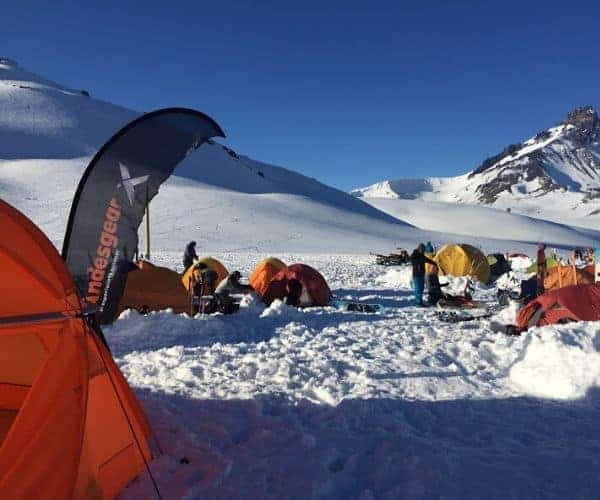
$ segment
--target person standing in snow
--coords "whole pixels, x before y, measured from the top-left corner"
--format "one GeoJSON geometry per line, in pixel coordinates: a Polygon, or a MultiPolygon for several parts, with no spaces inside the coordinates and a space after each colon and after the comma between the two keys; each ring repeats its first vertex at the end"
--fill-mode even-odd
{"type": "Polygon", "coordinates": [[[423,295],[425,280],[425,264],[428,263],[437,266],[436,262],[428,258],[425,254],[425,244],[420,244],[411,254],[410,258],[412,265],[412,274],[413,290],[416,304],[419,306],[423,306],[423,295]]]}
{"type": "Polygon", "coordinates": [[[544,284],[546,273],[547,268],[545,252],[546,246],[545,244],[539,244],[537,252],[537,279],[538,295],[544,294],[544,284]]]}
{"type": "Polygon", "coordinates": [[[186,246],[184,252],[183,259],[184,273],[194,262],[194,261],[198,259],[195,248],[196,246],[196,242],[191,240],[186,246]]]}

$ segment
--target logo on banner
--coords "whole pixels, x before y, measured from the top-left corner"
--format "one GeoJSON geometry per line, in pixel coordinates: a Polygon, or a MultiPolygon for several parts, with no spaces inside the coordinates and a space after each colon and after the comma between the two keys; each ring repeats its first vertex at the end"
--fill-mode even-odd
{"type": "Polygon", "coordinates": [[[89,278],[86,299],[87,303],[97,304],[101,296],[104,282],[107,275],[113,271],[111,264],[113,250],[117,248],[119,241],[117,234],[118,230],[118,224],[121,217],[121,207],[117,199],[113,197],[108,206],[105,215],[99,239],[95,257],[91,265],[88,269],[88,276],[89,278]]]}
{"type": "Polygon", "coordinates": [[[150,176],[146,175],[132,178],[130,174],[129,168],[125,165],[123,163],[119,162],[120,171],[121,175],[121,183],[118,184],[118,187],[123,187],[127,195],[130,205],[133,206],[135,199],[135,187],[139,185],[143,184],[147,182],[150,176]]]}

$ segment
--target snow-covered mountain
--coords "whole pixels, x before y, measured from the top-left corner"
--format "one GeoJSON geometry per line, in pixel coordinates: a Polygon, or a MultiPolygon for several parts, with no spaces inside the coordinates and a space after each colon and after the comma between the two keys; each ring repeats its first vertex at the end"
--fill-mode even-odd
{"type": "MultiPolygon", "coordinates": [[[[422,232],[343,192],[286,169],[251,160],[218,143],[204,144],[183,162],[155,199],[151,207],[154,248],[180,250],[187,240],[195,238],[206,250],[240,248],[275,250],[283,247],[307,250],[321,248],[352,250],[385,249],[401,243],[413,244],[425,237],[422,232]]],[[[59,246],[62,239],[72,198],[84,168],[98,148],[119,129],[140,113],[95,99],[86,91],[73,90],[23,69],[13,60],[0,57],[0,196],[33,218],[59,246]]]]}
{"type": "MultiPolygon", "coordinates": [[[[355,197],[289,170],[250,159],[216,143],[204,145],[182,163],[154,200],[151,207],[152,246],[157,251],[178,252],[190,238],[196,239],[205,252],[235,251],[276,252],[284,251],[365,253],[369,251],[386,251],[398,246],[409,246],[428,240],[440,242],[462,240],[481,245],[481,231],[449,223],[436,233],[425,232],[404,221],[397,213],[388,214],[355,197]]],[[[87,92],[70,89],[22,69],[13,61],[0,58],[0,196],[26,213],[60,246],[72,198],[84,168],[95,151],[117,130],[136,116],[137,112],[94,99],[87,92]]],[[[530,232],[531,238],[524,237],[522,227],[536,223],[514,215],[502,235],[489,235],[500,240],[484,243],[489,249],[516,248],[518,242],[536,243],[540,233],[530,232]]],[[[584,234],[567,227],[553,225],[542,231],[553,244],[562,245],[575,241],[582,245],[595,244],[600,238],[595,234],[584,234]]],[[[472,214],[467,208],[460,220],[469,220],[472,214]]]]}
{"type": "Polygon", "coordinates": [[[591,227],[597,226],[600,206],[600,120],[596,111],[589,105],[574,110],[560,123],[519,144],[512,144],[498,154],[487,159],[473,171],[456,177],[388,180],[352,192],[355,196],[365,198],[395,198],[469,204],[483,204],[552,220],[591,227]]]}

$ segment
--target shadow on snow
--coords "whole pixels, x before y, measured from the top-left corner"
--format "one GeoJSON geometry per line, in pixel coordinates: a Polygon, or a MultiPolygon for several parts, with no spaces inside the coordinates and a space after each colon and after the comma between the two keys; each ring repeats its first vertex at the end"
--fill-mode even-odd
{"type": "MultiPolygon", "coordinates": [[[[281,396],[267,395],[250,400],[192,400],[170,395],[139,392],[167,455],[152,464],[167,499],[192,494],[202,498],[325,499],[420,499],[593,498],[600,492],[600,437],[597,424],[600,413],[600,389],[589,391],[585,399],[573,402],[561,402],[521,397],[489,400],[411,401],[388,399],[349,399],[334,407],[305,402],[291,402],[281,396]],[[179,464],[183,456],[190,464],[179,464]]],[[[139,495],[149,485],[141,479],[129,489],[132,495],[139,495]]]]}

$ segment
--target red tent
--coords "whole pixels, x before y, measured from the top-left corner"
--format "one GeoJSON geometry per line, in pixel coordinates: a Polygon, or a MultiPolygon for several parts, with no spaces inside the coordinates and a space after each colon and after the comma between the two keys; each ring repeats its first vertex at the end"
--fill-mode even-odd
{"type": "Polygon", "coordinates": [[[299,281],[303,287],[303,292],[306,292],[313,303],[304,305],[325,306],[329,303],[331,296],[331,291],[324,278],[320,273],[310,266],[302,264],[294,264],[279,271],[273,278],[263,296],[263,301],[268,305],[272,303],[275,299],[279,299],[283,300],[286,296],[286,290],[288,282],[294,279],[299,281]]]}
{"type": "Polygon", "coordinates": [[[600,321],[600,286],[591,284],[564,287],[544,294],[529,303],[521,309],[517,318],[518,328],[523,331],[533,326],[539,326],[576,321],[600,321]]]}

